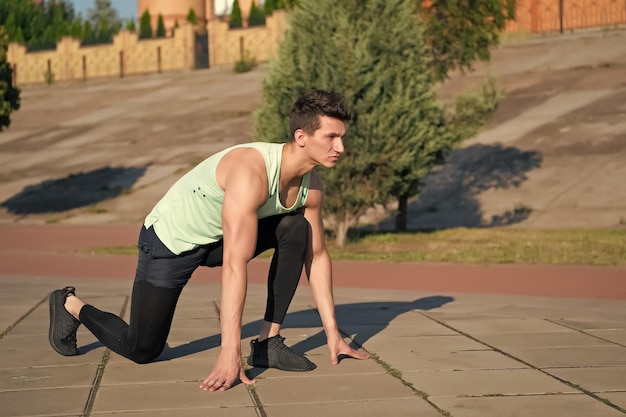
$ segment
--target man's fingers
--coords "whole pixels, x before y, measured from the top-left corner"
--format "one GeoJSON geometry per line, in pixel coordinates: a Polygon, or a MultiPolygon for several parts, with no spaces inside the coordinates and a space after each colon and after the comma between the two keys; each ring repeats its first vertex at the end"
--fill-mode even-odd
{"type": "Polygon", "coordinates": [[[352,350],[352,352],[353,353],[349,354],[352,358],[364,360],[369,358],[369,354],[360,352],[361,351],[356,350],[352,350]]]}
{"type": "MultiPolygon", "coordinates": [[[[208,376],[199,386],[199,388],[205,391],[211,392],[220,391],[225,391],[231,388],[237,379],[229,380],[216,377],[208,376]]],[[[254,384],[256,381],[248,378],[243,370],[241,370],[239,378],[243,384],[250,385],[254,384]]]]}
{"type": "Polygon", "coordinates": [[[356,359],[362,360],[369,359],[369,354],[365,353],[361,353],[361,352],[354,349],[348,347],[347,349],[341,351],[337,354],[335,354],[331,355],[331,362],[333,365],[337,365],[339,363],[339,359],[338,359],[340,355],[345,355],[353,358],[356,359]]]}

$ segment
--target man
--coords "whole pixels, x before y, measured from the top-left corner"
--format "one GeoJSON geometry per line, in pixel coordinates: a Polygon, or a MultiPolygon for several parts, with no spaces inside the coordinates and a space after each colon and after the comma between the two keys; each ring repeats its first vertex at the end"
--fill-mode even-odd
{"type": "Polygon", "coordinates": [[[315,365],[286,346],[280,334],[281,325],[296,289],[303,265],[309,278],[311,290],[325,330],[332,363],[337,365],[340,354],[364,360],[367,356],[351,348],[342,338],[335,319],[330,258],[325,245],[322,219],[323,185],[314,169],[319,166],[330,168],[335,166],[344,150],[343,139],[350,116],[345,100],[337,93],[314,90],[295,101],[290,116],[290,137],[286,144],[251,143],[228,148],[210,157],[193,169],[174,184],[146,218],[139,237],[139,256],[131,303],[130,324],[115,315],[99,310],[76,297],[74,287],[53,291],[50,297],[50,343],[59,354],[77,356],[76,331],[81,322],[105,345],[115,352],[138,363],[146,363],[155,359],[164,348],[179,295],[197,266],[222,266],[222,285],[220,318],[222,339],[220,354],[210,374],[199,386],[206,391],[226,391],[239,379],[245,384],[255,383],[245,375],[241,362],[241,323],[247,288],[247,264],[253,257],[270,248],[275,249],[268,276],[268,296],[264,320],[258,339],[252,341],[248,365],[294,371],[310,371],[315,365]]]}

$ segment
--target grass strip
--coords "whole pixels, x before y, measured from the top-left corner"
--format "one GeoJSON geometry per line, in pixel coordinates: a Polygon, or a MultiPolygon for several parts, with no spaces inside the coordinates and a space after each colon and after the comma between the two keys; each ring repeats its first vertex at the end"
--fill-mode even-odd
{"type": "MultiPolygon", "coordinates": [[[[341,260],[386,261],[393,262],[444,262],[477,264],[502,263],[609,266],[626,265],[626,229],[571,229],[543,230],[545,229],[505,228],[459,228],[428,232],[388,233],[355,233],[350,235],[347,244],[342,248],[337,247],[331,237],[327,242],[332,259],[341,260]]],[[[109,246],[90,249],[93,254],[136,255],[138,250],[133,246],[109,246]]],[[[271,256],[271,251],[261,256],[271,256]]]]}

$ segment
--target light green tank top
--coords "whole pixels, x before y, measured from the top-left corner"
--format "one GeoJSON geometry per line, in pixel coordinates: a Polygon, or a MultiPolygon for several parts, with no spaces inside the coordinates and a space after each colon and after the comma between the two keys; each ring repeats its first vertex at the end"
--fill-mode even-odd
{"type": "Polygon", "coordinates": [[[219,162],[224,155],[235,148],[248,147],[258,150],[262,155],[265,161],[268,179],[268,198],[265,204],[256,211],[259,219],[296,210],[304,206],[308,193],[310,181],[310,173],[306,174],[302,179],[297,198],[292,207],[284,207],[280,201],[279,194],[280,169],[283,144],[255,142],[233,146],[211,156],[195,167],[176,182],[156,205],[146,218],[144,224],[146,228],[153,227],[158,237],[173,253],[177,254],[194,249],[199,246],[215,242],[221,239],[223,235],[221,214],[224,192],[216,182],[216,169],[219,162]]]}

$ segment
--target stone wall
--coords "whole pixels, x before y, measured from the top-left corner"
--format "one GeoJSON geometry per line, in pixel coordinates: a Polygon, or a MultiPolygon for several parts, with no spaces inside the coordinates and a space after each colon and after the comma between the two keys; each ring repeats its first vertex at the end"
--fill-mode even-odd
{"type": "Polygon", "coordinates": [[[259,62],[266,62],[276,55],[279,44],[283,37],[286,26],[286,17],[284,11],[275,11],[272,15],[267,17],[265,26],[253,27],[242,29],[229,29],[228,23],[215,19],[208,22],[207,27],[209,39],[209,65],[214,66],[232,64],[241,59],[246,51],[259,62]]]}
{"type": "Polygon", "coordinates": [[[122,31],[114,37],[113,43],[109,44],[89,46],[81,46],[79,40],[69,37],[62,38],[55,50],[27,52],[24,45],[13,43],[9,44],[7,59],[14,69],[14,78],[17,85],[53,81],[64,81],[111,77],[120,77],[137,74],[143,74],[177,70],[187,70],[195,68],[195,28],[191,25],[185,25],[177,30],[173,37],[139,40],[135,32],[122,31]]]}
{"type": "MultiPolygon", "coordinates": [[[[123,31],[116,35],[112,44],[92,46],[81,46],[78,40],[67,37],[62,39],[55,50],[27,53],[24,45],[10,43],[8,51],[8,60],[14,66],[17,84],[40,83],[50,79],[50,74],[57,81],[89,79],[101,77],[114,77],[177,70],[190,70],[196,68],[196,32],[205,32],[189,24],[184,24],[175,33],[173,37],[144,40],[138,40],[136,33],[123,31]]],[[[623,0],[517,0],[516,21],[507,23],[506,32],[534,33],[576,30],[593,27],[612,27],[626,24],[626,8],[623,0]]],[[[267,62],[277,54],[279,43],[283,38],[287,23],[285,11],[275,11],[272,16],[267,17],[265,26],[229,30],[228,23],[214,17],[207,22],[209,58],[209,66],[232,65],[245,56],[246,52],[258,62],[267,62]]]]}

